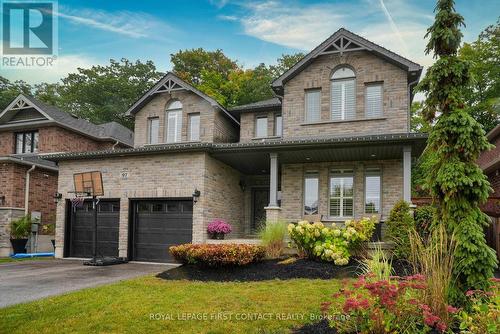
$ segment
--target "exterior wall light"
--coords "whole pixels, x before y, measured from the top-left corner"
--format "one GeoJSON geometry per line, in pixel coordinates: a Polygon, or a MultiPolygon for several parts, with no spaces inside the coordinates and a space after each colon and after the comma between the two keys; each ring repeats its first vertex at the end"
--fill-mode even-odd
{"type": "Polygon", "coordinates": [[[62,198],[63,195],[61,193],[56,192],[53,196],[54,200],[55,203],[59,203],[59,202],[62,198]]]}
{"type": "Polygon", "coordinates": [[[198,200],[201,194],[201,192],[197,189],[195,189],[192,195],[193,199],[193,203],[197,203],[198,200]]]}

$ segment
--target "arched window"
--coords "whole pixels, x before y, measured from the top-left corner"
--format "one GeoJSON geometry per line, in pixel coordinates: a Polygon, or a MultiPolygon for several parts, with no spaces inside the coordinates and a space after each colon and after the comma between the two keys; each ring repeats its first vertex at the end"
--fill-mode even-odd
{"type": "Polygon", "coordinates": [[[356,116],[356,84],[354,71],[348,67],[340,67],[331,75],[331,116],[332,120],[345,120],[354,119],[356,116]]]}
{"type": "Polygon", "coordinates": [[[174,100],[167,105],[166,114],[166,143],[173,143],[181,141],[182,125],[182,104],[179,100],[174,100]]]}

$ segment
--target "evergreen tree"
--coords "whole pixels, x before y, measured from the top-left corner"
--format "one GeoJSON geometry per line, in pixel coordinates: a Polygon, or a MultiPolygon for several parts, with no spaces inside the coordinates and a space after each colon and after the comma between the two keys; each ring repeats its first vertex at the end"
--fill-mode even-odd
{"type": "Polygon", "coordinates": [[[457,52],[461,42],[462,35],[460,28],[464,23],[463,17],[455,11],[453,0],[437,0],[435,22],[427,31],[426,35],[429,39],[426,49],[426,54],[433,53],[437,60],[428,70],[426,76],[419,85],[419,90],[425,92],[426,98],[422,112],[428,122],[436,121],[430,132],[426,152],[429,156],[426,166],[427,172],[426,184],[438,205],[438,221],[445,225],[449,233],[454,233],[457,246],[454,274],[457,279],[453,297],[457,300],[460,296],[459,291],[488,288],[488,279],[492,276],[497,264],[495,253],[486,243],[483,228],[488,225],[488,217],[480,211],[479,205],[487,199],[491,190],[488,180],[476,163],[478,157],[481,151],[491,148],[481,125],[467,112],[464,102],[463,90],[468,84],[470,79],[468,62],[458,57],[457,52]]]}

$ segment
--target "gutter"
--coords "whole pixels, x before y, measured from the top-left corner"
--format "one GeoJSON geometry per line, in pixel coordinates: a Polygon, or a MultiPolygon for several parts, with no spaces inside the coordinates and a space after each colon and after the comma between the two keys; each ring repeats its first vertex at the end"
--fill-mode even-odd
{"type": "Polygon", "coordinates": [[[56,167],[47,166],[42,164],[31,162],[16,158],[10,157],[0,157],[0,162],[10,162],[23,165],[30,166],[35,166],[41,168],[39,169],[43,169],[51,171],[58,172],[58,168],[56,167]]]}
{"type": "Polygon", "coordinates": [[[30,180],[30,176],[31,172],[35,170],[36,166],[34,165],[33,164],[31,168],[27,170],[26,174],[25,183],[25,201],[24,206],[25,212],[25,216],[28,215],[29,209],[28,211],[29,199],[30,180]]]}
{"type": "Polygon", "coordinates": [[[411,128],[411,107],[412,103],[411,94],[411,87],[415,85],[419,82],[419,77],[418,75],[417,79],[409,83],[408,84],[408,107],[408,115],[407,120],[408,118],[407,127],[407,132],[410,132],[411,128]]]}

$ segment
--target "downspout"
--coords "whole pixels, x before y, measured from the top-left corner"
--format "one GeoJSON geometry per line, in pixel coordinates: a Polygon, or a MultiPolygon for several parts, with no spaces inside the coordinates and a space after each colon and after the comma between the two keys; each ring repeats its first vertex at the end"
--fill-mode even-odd
{"type": "Polygon", "coordinates": [[[30,173],[35,170],[36,166],[34,165],[33,164],[31,168],[27,170],[26,175],[25,194],[25,201],[24,205],[25,209],[25,216],[28,215],[28,208],[29,198],[30,180],[30,173]]]}
{"type": "Polygon", "coordinates": [[[118,139],[113,145],[112,148],[112,150],[115,150],[116,147],[119,143],[118,139]]]}
{"type": "Polygon", "coordinates": [[[417,84],[420,81],[417,79],[414,81],[409,83],[408,86],[408,115],[407,128],[407,132],[408,134],[411,130],[411,103],[412,105],[411,96],[411,87],[417,84]]]}

